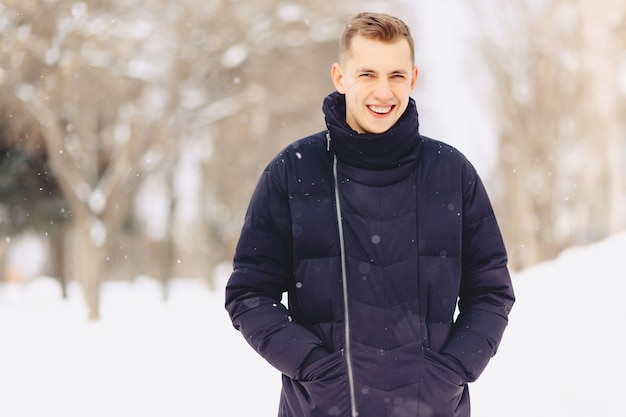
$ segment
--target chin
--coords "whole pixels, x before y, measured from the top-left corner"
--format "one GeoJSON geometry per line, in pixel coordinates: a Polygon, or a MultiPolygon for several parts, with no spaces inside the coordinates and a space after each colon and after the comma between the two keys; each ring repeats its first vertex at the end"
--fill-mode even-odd
{"type": "Polygon", "coordinates": [[[368,133],[375,134],[381,134],[386,132],[394,126],[392,125],[387,125],[383,126],[378,126],[374,127],[373,125],[369,130],[368,128],[368,133]]]}

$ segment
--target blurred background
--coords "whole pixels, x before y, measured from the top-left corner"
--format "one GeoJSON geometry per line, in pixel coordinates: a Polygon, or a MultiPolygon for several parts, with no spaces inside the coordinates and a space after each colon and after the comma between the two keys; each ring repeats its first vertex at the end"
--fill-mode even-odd
{"type": "Polygon", "coordinates": [[[141,274],[162,282],[166,299],[168,279],[175,276],[198,277],[213,286],[215,268],[231,259],[251,191],[264,165],[287,143],[324,128],[320,101],[332,88],[328,70],[336,58],[338,37],[347,18],[360,10],[383,10],[403,17],[414,30],[420,78],[414,95],[421,115],[421,133],[454,144],[475,163],[488,186],[509,249],[512,269],[519,270],[555,256],[567,246],[592,242],[624,228],[626,215],[626,3],[622,0],[602,0],[602,4],[569,0],[515,1],[498,4],[489,1],[449,2],[294,1],[170,0],[137,1],[3,0],[0,6],[0,268],[2,281],[27,280],[42,273],[56,278],[63,289],[72,280],[83,286],[91,318],[98,319],[99,285],[106,280],[132,280],[141,274]],[[18,254],[26,240],[43,251],[33,262],[18,254]]]}
{"type": "Polygon", "coordinates": [[[201,283],[219,302],[251,192],[264,166],[288,143],[324,128],[321,101],[331,91],[330,66],[336,59],[339,36],[347,19],[361,10],[384,11],[401,17],[413,29],[420,77],[414,94],[420,115],[420,133],[455,145],[475,164],[489,191],[509,252],[511,269],[517,273],[555,258],[568,247],[591,244],[626,229],[626,0],[523,0],[413,1],[187,0],[0,0],[0,288],[22,288],[44,276],[58,298],[68,300],[76,293],[84,306],[68,314],[98,322],[102,315],[103,288],[108,284],[135,283],[165,303],[172,299],[179,278],[201,283]]]}

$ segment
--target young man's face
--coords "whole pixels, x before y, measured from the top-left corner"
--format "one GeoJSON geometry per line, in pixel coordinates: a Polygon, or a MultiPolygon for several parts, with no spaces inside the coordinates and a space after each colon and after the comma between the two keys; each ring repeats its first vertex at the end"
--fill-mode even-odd
{"type": "Polygon", "coordinates": [[[383,133],[392,127],[402,115],[407,107],[410,95],[414,88],[418,73],[417,67],[412,63],[410,45],[404,38],[394,43],[388,43],[357,36],[352,41],[350,51],[343,57],[340,64],[334,64],[331,71],[331,75],[336,88],[340,93],[345,94],[346,104],[346,122],[354,130],[359,133],[383,133]]]}

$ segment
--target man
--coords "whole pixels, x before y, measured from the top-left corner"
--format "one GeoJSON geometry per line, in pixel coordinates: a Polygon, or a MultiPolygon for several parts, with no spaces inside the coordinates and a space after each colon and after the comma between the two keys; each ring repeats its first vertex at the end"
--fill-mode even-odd
{"type": "Polygon", "coordinates": [[[331,76],[337,91],[326,97],[323,107],[328,130],[297,141],[286,148],[266,167],[251,200],[234,259],[234,270],[226,287],[226,306],[235,327],[240,330],[252,347],[284,375],[279,411],[279,417],[357,416],[362,417],[468,417],[470,413],[467,383],[475,380],[495,353],[507,323],[507,317],[514,300],[504,245],[485,190],[473,166],[454,148],[419,134],[416,106],[411,96],[419,73],[414,63],[414,46],[408,27],[399,19],[383,14],[360,13],[347,24],[341,42],[339,63],[332,65],[331,76]],[[289,295],[289,308],[280,303],[284,291],[289,295]]]}

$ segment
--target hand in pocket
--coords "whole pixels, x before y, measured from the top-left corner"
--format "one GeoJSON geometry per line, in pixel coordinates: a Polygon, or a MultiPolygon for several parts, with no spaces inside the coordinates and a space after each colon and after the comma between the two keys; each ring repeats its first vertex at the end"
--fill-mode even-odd
{"type": "Polygon", "coordinates": [[[420,384],[420,403],[419,405],[420,415],[432,417],[444,417],[453,416],[461,400],[466,385],[465,381],[458,371],[452,368],[445,357],[435,352],[429,351],[424,351],[424,365],[423,372],[420,384]]]}

